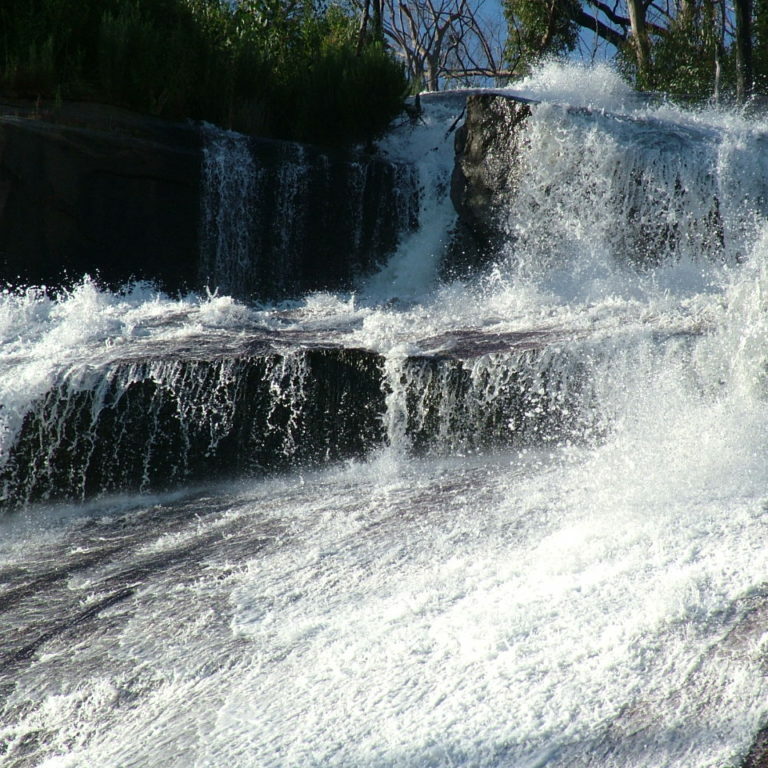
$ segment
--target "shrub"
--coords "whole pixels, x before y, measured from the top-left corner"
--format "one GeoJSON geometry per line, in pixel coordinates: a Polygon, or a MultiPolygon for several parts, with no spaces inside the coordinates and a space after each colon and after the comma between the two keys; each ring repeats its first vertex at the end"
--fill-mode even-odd
{"type": "Polygon", "coordinates": [[[406,95],[407,83],[401,66],[392,60],[379,45],[369,45],[358,55],[351,44],[337,47],[327,47],[317,52],[308,65],[305,76],[297,79],[293,96],[295,113],[292,120],[297,139],[333,144],[339,135],[360,142],[373,139],[383,128],[381,115],[396,115],[406,95]]]}
{"type": "Polygon", "coordinates": [[[12,96],[52,98],[57,97],[98,100],[166,117],[200,119],[263,135],[333,144],[368,140],[382,130],[401,108],[407,84],[401,68],[379,44],[370,44],[358,52],[355,48],[356,19],[334,4],[318,11],[309,0],[288,5],[282,0],[241,0],[234,9],[226,0],[5,0],[0,8],[0,91],[12,96]]]}

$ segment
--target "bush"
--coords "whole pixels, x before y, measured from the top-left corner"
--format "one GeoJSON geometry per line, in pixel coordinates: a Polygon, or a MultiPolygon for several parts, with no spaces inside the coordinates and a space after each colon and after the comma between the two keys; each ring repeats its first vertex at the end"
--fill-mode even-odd
{"type": "Polygon", "coordinates": [[[10,96],[97,100],[171,118],[191,117],[262,135],[333,144],[368,140],[384,129],[401,108],[407,86],[402,69],[379,44],[371,43],[358,52],[355,48],[356,19],[333,4],[318,12],[308,0],[288,6],[281,0],[242,0],[234,9],[223,0],[5,0],[0,8],[0,91],[10,96]]]}
{"type": "Polygon", "coordinates": [[[377,45],[368,46],[358,55],[350,44],[339,47],[332,47],[319,51],[308,65],[306,76],[297,80],[293,97],[295,113],[292,119],[297,139],[332,144],[338,136],[345,136],[358,142],[372,139],[382,130],[381,115],[396,115],[402,104],[408,87],[401,66],[395,62],[377,45]]]}

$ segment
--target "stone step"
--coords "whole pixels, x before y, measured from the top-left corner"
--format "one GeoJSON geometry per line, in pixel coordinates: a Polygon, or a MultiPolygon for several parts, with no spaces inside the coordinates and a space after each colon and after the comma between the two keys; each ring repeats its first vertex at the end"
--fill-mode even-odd
{"type": "MultiPolygon", "coordinates": [[[[68,371],[44,396],[32,402],[0,472],[0,506],[13,507],[47,499],[81,500],[110,493],[159,491],[210,480],[249,477],[365,456],[385,444],[413,456],[462,455],[488,449],[599,440],[606,426],[593,371],[604,368],[611,346],[582,334],[550,330],[510,333],[455,331],[422,340],[410,356],[389,358],[370,350],[337,346],[298,334],[289,340],[284,332],[270,331],[212,336],[190,342],[144,342],[118,359],[92,360],[90,365],[68,371]]],[[[667,343],[679,359],[690,352],[691,333],[659,334],[655,341],[661,351],[667,343]]]]}
{"type": "Polygon", "coordinates": [[[271,351],[210,359],[162,357],[140,361],[118,361],[96,371],[70,375],[31,406],[0,475],[3,504],[11,506],[47,499],[81,499],[109,493],[171,489],[180,485],[229,477],[253,476],[290,466],[298,467],[362,455],[383,440],[381,415],[385,404],[378,356],[358,349],[311,349],[281,354],[271,351]]]}

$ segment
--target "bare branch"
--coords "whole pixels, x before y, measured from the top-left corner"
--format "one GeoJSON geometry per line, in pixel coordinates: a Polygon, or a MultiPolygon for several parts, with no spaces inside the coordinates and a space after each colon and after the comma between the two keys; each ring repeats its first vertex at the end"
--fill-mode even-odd
{"type": "Polygon", "coordinates": [[[600,20],[596,16],[591,16],[583,10],[574,15],[574,21],[586,29],[593,30],[597,36],[618,48],[624,45],[627,40],[627,34],[610,27],[600,20]]]}
{"type": "Polygon", "coordinates": [[[441,79],[460,77],[508,77],[507,70],[500,70],[499,63],[503,46],[502,41],[494,39],[492,27],[488,27],[480,14],[485,0],[385,0],[383,31],[396,53],[403,59],[414,81],[423,83],[430,89],[438,89],[441,79]]]}

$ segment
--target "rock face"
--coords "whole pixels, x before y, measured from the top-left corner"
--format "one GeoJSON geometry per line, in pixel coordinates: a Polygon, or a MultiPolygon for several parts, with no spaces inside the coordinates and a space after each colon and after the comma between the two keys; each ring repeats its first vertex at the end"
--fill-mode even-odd
{"type": "MultiPolygon", "coordinates": [[[[739,248],[742,227],[748,226],[746,216],[739,222],[720,204],[724,186],[764,212],[766,196],[763,172],[745,170],[727,178],[719,173],[719,161],[710,137],[704,131],[655,118],[622,115],[586,107],[553,105],[537,113],[534,132],[531,103],[497,93],[478,93],[467,97],[465,122],[456,135],[451,195],[459,220],[444,271],[454,274],[484,266],[504,244],[514,242],[509,219],[521,200],[527,201],[523,208],[551,221],[576,216],[616,261],[642,270],[670,260],[723,260],[731,247],[739,248]],[[547,151],[535,150],[537,169],[525,165],[522,159],[531,141],[540,141],[547,136],[547,151]],[[557,175],[549,178],[538,173],[545,162],[556,169],[557,175]],[[589,136],[590,155],[586,157],[574,150],[589,136]],[[590,178],[596,173],[601,179],[598,191],[590,178]],[[621,226],[606,226],[606,222],[620,222],[621,226]],[[584,205],[593,196],[595,206],[584,205]],[[736,224],[727,225],[729,215],[736,224]]],[[[571,237],[553,225],[552,232],[559,236],[571,237]]]]}
{"type": "Polygon", "coordinates": [[[300,294],[310,290],[348,288],[356,277],[370,271],[393,251],[402,232],[417,226],[418,185],[411,169],[360,153],[323,151],[294,143],[256,139],[190,123],[176,124],[104,107],[67,105],[55,114],[0,106],[0,282],[54,285],[87,273],[115,286],[132,279],[152,279],[164,290],[215,289],[243,298],[270,299],[300,294]]]}
{"type": "Polygon", "coordinates": [[[768,768],[768,725],[760,730],[755,738],[749,751],[742,764],[741,768],[768,768]]]}
{"type": "Polygon", "coordinates": [[[289,353],[255,348],[234,356],[208,357],[164,354],[114,362],[100,369],[70,373],[27,411],[20,433],[0,471],[0,506],[16,506],[42,499],[80,499],[111,492],[163,489],[212,478],[253,476],[291,466],[306,466],[364,454],[383,439],[381,416],[384,406],[379,358],[371,353],[354,349],[296,349],[289,353]]]}
{"type": "Polygon", "coordinates": [[[291,468],[304,468],[366,455],[386,442],[418,455],[441,455],[557,439],[563,429],[575,431],[581,403],[590,414],[589,396],[585,389],[557,372],[561,356],[551,347],[560,337],[549,333],[451,335],[454,353],[416,355],[400,360],[389,360],[370,350],[304,342],[291,347],[280,331],[201,340],[142,344],[112,361],[69,368],[56,377],[47,392],[29,403],[10,447],[0,459],[0,511],[43,500],[81,500],[110,493],[165,490],[207,480],[257,476],[291,468]],[[541,394],[544,379],[556,395],[541,394]]]}
{"type": "Polygon", "coordinates": [[[168,125],[164,129],[158,121],[150,121],[134,134],[58,124],[26,117],[0,117],[0,279],[13,283],[54,284],[66,277],[77,279],[84,273],[98,274],[104,281],[118,283],[133,278],[154,278],[165,287],[179,287],[192,284],[197,272],[200,160],[200,136],[193,126],[168,125]]]}
{"type": "Polygon", "coordinates": [[[463,271],[477,264],[500,247],[507,237],[503,213],[508,210],[520,172],[516,157],[525,140],[523,125],[531,113],[528,103],[493,94],[473,94],[467,98],[465,123],[457,130],[455,142],[456,159],[451,182],[451,198],[458,214],[458,223],[452,248],[447,260],[447,271],[463,271]]]}

